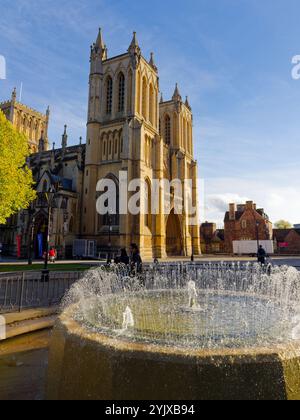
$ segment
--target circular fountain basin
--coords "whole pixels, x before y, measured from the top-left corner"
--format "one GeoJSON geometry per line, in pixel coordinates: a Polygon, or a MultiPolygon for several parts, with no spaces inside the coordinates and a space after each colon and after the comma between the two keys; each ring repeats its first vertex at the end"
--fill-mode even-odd
{"type": "Polygon", "coordinates": [[[273,400],[300,399],[300,342],[291,340],[289,330],[284,334],[283,316],[276,304],[255,296],[236,293],[204,292],[200,294],[197,307],[189,308],[186,304],[186,293],[178,291],[137,292],[125,296],[107,295],[89,301],[83,314],[76,305],[71,305],[62,313],[54,329],[50,351],[47,395],[49,399],[84,400],[88,399],[109,400],[170,400],[269,399],[273,400]],[[131,307],[135,320],[134,326],[122,332],[122,314],[127,305],[131,307]]]}
{"type": "Polygon", "coordinates": [[[279,344],[291,339],[290,321],[293,315],[285,312],[276,302],[260,296],[242,293],[210,290],[198,290],[196,302],[190,307],[188,303],[188,295],[186,290],[178,290],[167,289],[163,290],[143,290],[138,292],[119,294],[110,294],[92,299],[81,310],[77,310],[75,319],[93,331],[121,340],[155,344],[171,347],[212,349],[221,348],[237,348],[279,344]],[[134,325],[127,329],[122,329],[123,312],[125,308],[129,308],[134,318],[134,325]]]}

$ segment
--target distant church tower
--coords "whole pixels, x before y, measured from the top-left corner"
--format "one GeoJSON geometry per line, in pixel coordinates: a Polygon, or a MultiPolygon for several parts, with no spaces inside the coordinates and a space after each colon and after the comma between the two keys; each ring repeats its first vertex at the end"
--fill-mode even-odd
{"type": "Polygon", "coordinates": [[[17,101],[17,92],[15,87],[12,93],[11,100],[1,103],[0,104],[0,108],[7,118],[16,128],[20,132],[24,134],[28,140],[29,148],[32,153],[37,153],[40,149],[42,140],[44,150],[48,150],[48,130],[50,114],[50,110],[48,106],[45,115],[17,101]]]}
{"type": "Polygon", "coordinates": [[[98,215],[96,208],[96,185],[100,179],[109,178],[115,182],[118,191],[119,185],[119,171],[127,171],[128,181],[138,178],[145,180],[150,201],[152,179],[193,179],[193,204],[196,205],[197,185],[197,165],[193,157],[192,114],[188,101],[183,103],[177,85],[172,100],[165,102],[159,100],[159,81],[158,72],[152,53],[149,61],[143,57],[135,33],[127,52],[116,57],[108,58],[107,49],[103,41],[100,29],[96,42],[91,47],[85,176],[84,175],[82,238],[95,239],[102,250],[107,250],[110,246],[116,250],[122,247],[128,248],[131,242],[137,243],[144,258],[164,258],[168,255],[200,255],[199,225],[189,226],[189,215],[176,215],[173,209],[170,214],[165,215],[163,211],[163,191],[160,190],[159,215],[98,215]]]}

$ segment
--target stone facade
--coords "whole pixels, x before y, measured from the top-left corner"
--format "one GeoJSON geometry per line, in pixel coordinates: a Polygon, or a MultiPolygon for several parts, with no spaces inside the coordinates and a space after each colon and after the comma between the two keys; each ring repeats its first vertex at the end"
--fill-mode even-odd
{"type": "Polygon", "coordinates": [[[268,240],[272,239],[272,224],[263,209],[257,209],[256,205],[251,201],[249,201],[245,204],[238,205],[234,204],[229,204],[229,210],[225,215],[224,226],[225,246],[226,252],[231,253],[233,252],[233,241],[252,240],[257,240],[257,235],[259,240],[268,240]]]}
{"type": "MultiPolygon", "coordinates": [[[[114,180],[118,190],[119,186],[119,171],[125,171],[128,175],[128,180],[141,179],[145,180],[149,195],[153,179],[171,179],[179,177],[182,181],[186,178],[193,179],[193,204],[196,205],[196,193],[197,164],[193,157],[192,113],[188,101],[183,102],[177,86],[171,100],[165,102],[161,99],[159,104],[159,79],[153,56],[147,61],[142,55],[135,33],[127,52],[117,57],[108,58],[100,30],[96,43],[91,48],[86,156],[86,164],[84,182],[83,213],[83,227],[82,236],[96,240],[100,249],[107,248],[109,241],[109,228],[112,248],[128,247],[133,242],[137,243],[144,257],[153,258],[163,258],[168,255],[200,255],[199,226],[189,226],[189,217],[185,215],[176,215],[173,210],[167,215],[163,214],[163,196],[164,192],[161,188],[159,202],[160,209],[159,214],[153,216],[122,214],[112,218],[112,227],[108,226],[107,217],[99,216],[96,210],[96,187],[97,181],[106,177],[114,180]]],[[[141,201],[145,191],[141,191],[141,201]]]]}
{"type": "MultiPolygon", "coordinates": [[[[51,213],[50,228],[50,245],[57,248],[61,256],[69,255],[73,240],[78,238],[97,242],[98,252],[116,251],[123,247],[128,248],[133,241],[139,246],[143,258],[164,258],[168,255],[197,255],[201,253],[199,223],[191,223],[191,216],[185,213],[177,214],[173,206],[178,198],[173,190],[166,191],[163,186],[158,190],[158,214],[129,214],[99,215],[95,207],[100,194],[96,192],[97,181],[107,178],[113,180],[119,192],[119,171],[126,172],[129,182],[134,179],[143,179],[145,187],[141,192],[141,202],[147,194],[150,204],[153,180],[166,180],[180,179],[182,188],[186,179],[191,179],[193,184],[190,193],[195,211],[192,219],[199,221],[197,205],[197,163],[193,156],[193,115],[188,100],[183,101],[177,85],[172,98],[167,101],[159,100],[159,77],[152,53],[149,61],[143,57],[135,33],[127,52],[116,57],[108,58],[107,49],[103,42],[101,30],[96,41],[91,47],[87,131],[86,145],[68,147],[66,129],[62,139],[62,149],[48,151],[49,108],[45,116],[17,102],[15,89],[10,100],[0,105],[7,118],[27,137],[32,154],[28,162],[33,171],[37,190],[41,192],[53,186],[58,189],[57,204],[51,213]],[[164,198],[168,193],[172,206],[168,214],[164,210],[164,198]]],[[[37,238],[42,236],[44,243],[47,227],[47,213],[33,203],[34,212],[24,211],[10,219],[6,227],[1,229],[0,240],[15,255],[17,238],[21,239],[24,255],[29,236],[34,235],[35,256],[37,256],[37,238]]],[[[184,194],[183,201],[187,203],[187,191],[183,187],[184,194]]],[[[128,193],[128,201],[133,193],[128,193]]]]}
{"type": "Polygon", "coordinates": [[[27,162],[32,171],[38,194],[38,199],[32,203],[31,207],[10,218],[5,226],[0,228],[0,239],[4,246],[4,252],[14,256],[18,255],[18,241],[22,257],[27,257],[31,239],[32,241],[32,255],[36,258],[41,258],[46,247],[48,225],[50,221],[50,235],[49,246],[55,247],[59,258],[72,257],[73,240],[80,237],[83,181],[85,153],[85,145],[67,146],[67,133],[66,128],[62,138],[62,147],[58,149],[44,150],[43,138],[39,143],[39,152],[31,155],[27,162]],[[55,192],[55,198],[50,201],[50,214],[48,204],[44,199],[44,193],[49,191],[55,192]]]}
{"type": "Polygon", "coordinates": [[[41,137],[44,141],[44,147],[46,151],[48,148],[48,129],[50,113],[49,106],[45,114],[40,113],[17,101],[17,93],[15,88],[10,100],[2,103],[0,103],[0,109],[5,115],[8,120],[16,127],[18,131],[25,134],[28,139],[29,148],[32,153],[37,153],[41,137]]]}

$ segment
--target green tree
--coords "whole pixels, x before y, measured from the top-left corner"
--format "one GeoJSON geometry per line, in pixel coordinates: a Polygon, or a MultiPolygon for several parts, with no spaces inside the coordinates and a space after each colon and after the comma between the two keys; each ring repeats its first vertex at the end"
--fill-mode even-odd
{"type": "Polygon", "coordinates": [[[290,229],[292,228],[292,224],[290,222],[283,220],[279,220],[279,221],[275,223],[275,228],[278,229],[290,229]]]}
{"type": "Polygon", "coordinates": [[[29,153],[28,143],[26,137],[22,134],[18,133],[11,123],[7,120],[4,114],[0,111],[0,224],[4,224],[9,217],[22,209],[27,208],[31,201],[35,198],[36,194],[33,188],[34,183],[32,173],[25,163],[29,153]]]}

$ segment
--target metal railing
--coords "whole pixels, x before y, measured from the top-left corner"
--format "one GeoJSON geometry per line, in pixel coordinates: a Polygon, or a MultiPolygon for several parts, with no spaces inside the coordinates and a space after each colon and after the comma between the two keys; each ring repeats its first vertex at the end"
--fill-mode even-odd
{"type": "Polygon", "coordinates": [[[79,272],[50,272],[49,281],[45,281],[42,277],[40,272],[22,272],[18,273],[6,273],[0,274],[0,314],[11,312],[21,311],[24,309],[53,306],[59,304],[64,295],[69,289],[83,274],[79,272]]]}

